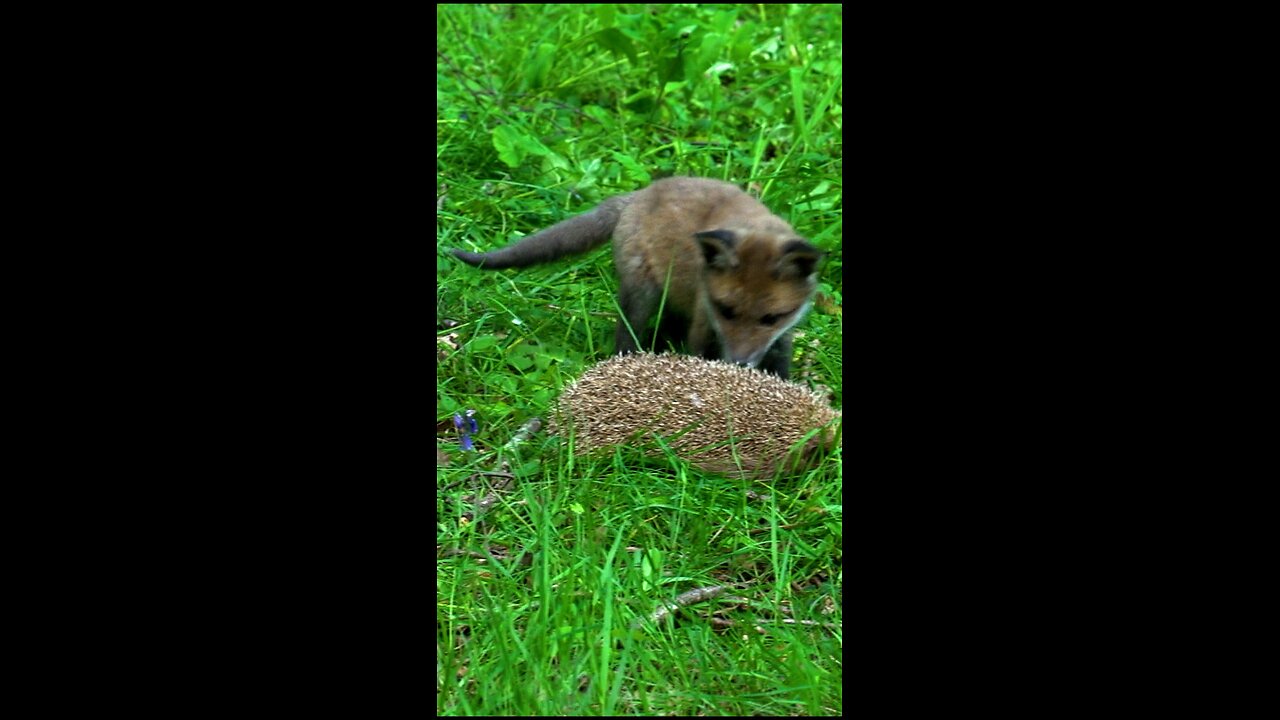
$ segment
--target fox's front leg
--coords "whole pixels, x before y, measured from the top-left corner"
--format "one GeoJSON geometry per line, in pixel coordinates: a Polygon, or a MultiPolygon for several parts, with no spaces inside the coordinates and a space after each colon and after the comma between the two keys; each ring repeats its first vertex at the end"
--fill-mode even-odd
{"type": "Polygon", "coordinates": [[[615,355],[637,352],[643,346],[648,322],[656,310],[659,298],[653,289],[643,286],[628,286],[624,283],[620,288],[618,297],[621,314],[615,334],[615,355]]]}
{"type": "Polygon", "coordinates": [[[719,339],[716,335],[715,329],[711,325],[712,320],[703,309],[699,308],[690,323],[687,345],[689,354],[713,360],[721,358],[721,351],[719,339]]]}

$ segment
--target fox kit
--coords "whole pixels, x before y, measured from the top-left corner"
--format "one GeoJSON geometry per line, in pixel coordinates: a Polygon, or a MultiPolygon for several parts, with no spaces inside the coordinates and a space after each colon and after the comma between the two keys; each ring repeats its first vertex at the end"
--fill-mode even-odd
{"type": "Polygon", "coordinates": [[[810,307],[816,284],[815,268],[823,253],[798,236],[792,228],[756,200],[730,183],[708,179],[677,177],[659,180],[645,189],[607,199],[590,212],[569,219],[493,252],[475,253],[454,249],[453,254],[464,262],[487,269],[530,266],[588,250],[612,238],[622,315],[616,330],[615,353],[635,352],[646,326],[658,310],[666,289],[664,311],[671,310],[688,320],[687,343],[689,353],[751,366],[788,379],[792,350],[791,329],[810,307]]]}

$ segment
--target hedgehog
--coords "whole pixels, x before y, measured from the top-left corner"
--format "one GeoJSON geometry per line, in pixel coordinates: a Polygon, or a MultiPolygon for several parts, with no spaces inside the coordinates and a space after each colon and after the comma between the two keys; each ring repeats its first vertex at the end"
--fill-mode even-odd
{"type": "Polygon", "coordinates": [[[578,454],[617,445],[647,444],[653,435],[659,436],[680,456],[695,466],[714,473],[769,479],[808,468],[841,441],[842,412],[831,409],[822,397],[803,386],[751,368],[687,355],[639,353],[616,356],[593,366],[562,392],[551,418],[551,431],[564,436],[571,431],[578,454]]]}

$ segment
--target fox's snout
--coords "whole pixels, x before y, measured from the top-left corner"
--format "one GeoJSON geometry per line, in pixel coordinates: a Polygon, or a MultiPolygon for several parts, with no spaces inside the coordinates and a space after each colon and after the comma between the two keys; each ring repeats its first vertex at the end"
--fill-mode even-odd
{"type": "Polygon", "coordinates": [[[735,352],[727,348],[725,349],[726,359],[733,363],[754,368],[758,367],[759,364],[768,349],[768,345],[760,348],[750,349],[744,352],[740,351],[735,352]]]}

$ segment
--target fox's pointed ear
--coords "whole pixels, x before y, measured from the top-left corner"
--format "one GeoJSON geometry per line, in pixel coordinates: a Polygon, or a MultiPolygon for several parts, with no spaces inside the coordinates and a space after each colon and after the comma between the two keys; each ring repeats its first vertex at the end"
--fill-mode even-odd
{"type": "Polygon", "coordinates": [[[793,239],[784,244],[777,268],[779,275],[783,277],[806,278],[813,275],[817,264],[825,254],[823,252],[802,239],[793,239]]]}
{"type": "Polygon", "coordinates": [[[738,266],[738,258],[736,250],[737,238],[733,231],[718,229],[694,233],[694,236],[699,245],[707,266],[716,269],[730,269],[738,266]]]}

